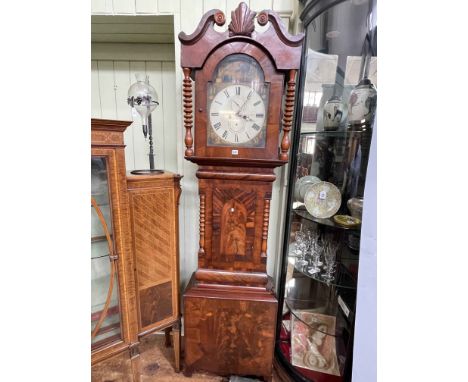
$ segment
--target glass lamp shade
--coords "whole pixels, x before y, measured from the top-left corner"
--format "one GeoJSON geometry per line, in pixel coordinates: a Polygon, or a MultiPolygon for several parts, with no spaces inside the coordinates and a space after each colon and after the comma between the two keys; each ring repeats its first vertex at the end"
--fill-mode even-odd
{"type": "Polygon", "coordinates": [[[159,105],[158,96],[154,87],[150,85],[148,76],[140,74],[136,74],[137,82],[131,85],[128,91],[128,97],[127,101],[130,106],[136,110],[142,119],[143,131],[146,139],[148,122],[148,117],[155,109],[159,105]]]}

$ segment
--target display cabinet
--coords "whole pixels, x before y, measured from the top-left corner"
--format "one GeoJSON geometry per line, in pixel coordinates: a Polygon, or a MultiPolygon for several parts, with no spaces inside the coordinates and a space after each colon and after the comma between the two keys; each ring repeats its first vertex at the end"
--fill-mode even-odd
{"type": "Polygon", "coordinates": [[[129,211],[125,167],[123,134],[126,128],[132,122],[100,120],[92,120],[91,177],[91,331],[92,365],[127,349],[133,349],[138,342],[137,335],[136,306],[131,238],[129,222],[129,211]]]}
{"type": "Polygon", "coordinates": [[[351,381],[353,344],[362,214],[368,157],[372,137],[377,95],[375,2],[371,0],[324,1],[304,1],[301,16],[306,34],[298,93],[298,106],[296,110],[290,170],[287,214],[278,288],[278,299],[280,308],[278,313],[275,354],[279,372],[284,380],[326,382],[351,381]]]}
{"type": "Polygon", "coordinates": [[[126,174],[123,134],[130,122],[98,119],[92,119],[91,182],[91,350],[93,365],[127,349],[132,362],[133,380],[139,380],[139,339],[147,334],[162,330],[166,331],[166,346],[170,344],[170,333],[172,330],[176,372],[180,367],[180,338],[178,224],[178,208],[181,176],[165,171],[160,174],[146,175],[136,175],[126,174]]]}

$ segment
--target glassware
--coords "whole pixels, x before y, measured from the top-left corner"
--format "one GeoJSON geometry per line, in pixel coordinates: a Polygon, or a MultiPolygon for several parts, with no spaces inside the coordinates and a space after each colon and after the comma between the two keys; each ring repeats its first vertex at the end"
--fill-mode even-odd
{"type": "Polygon", "coordinates": [[[310,267],[308,269],[309,274],[314,274],[320,272],[320,266],[324,264],[320,261],[320,259],[323,248],[320,244],[320,236],[318,232],[314,231],[311,236],[311,258],[312,262],[310,267]]]}
{"type": "Polygon", "coordinates": [[[335,262],[337,250],[338,250],[339,244],[337,241],[329,240],[324,247],[324,259],[326,264],[325,272],[322,276],[323,279],[329,282],[334,280],[334,274],[336,267],[336,262],[335,262]]]}
{"type": "Polygon", "coordinates": [[[352,197],[354,198],[350,198],[347,202],[347,206],[350,212],[352,217],[354,217],[358,218],[362,220],[363,202],[363,198],[361,197],[352,197]]]}
{"type": "Polygon", "coordinates": [[[294,234],[294,244],[293,242],[291,246],[294,245],[294,248],[292,252],[292,257],[300,257],[301,253],[299,249],[299,244],[303,239],[303,232],[299,231],[296,231],[294,234]]]}
{"type": "Polygon", "coordinates": [[[298,252],[298,261],[297,259],[296,264],[298,267],[302,267],[308,264],[307,260],[305,260],[306,253],[309,246],[310,241],[308,240],[307,236],[304,232],[300,231],[299,231],[297,232],[296,233],[296,249],[298,252]]]}

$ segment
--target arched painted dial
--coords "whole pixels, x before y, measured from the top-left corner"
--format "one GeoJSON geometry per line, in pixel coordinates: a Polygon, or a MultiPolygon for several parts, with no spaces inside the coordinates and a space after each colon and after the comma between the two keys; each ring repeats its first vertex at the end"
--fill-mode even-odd
{"type": "Polygon", "coordinates": [[[251,87],[244,85],[230,85],[218,92],[215,96],[211,104],[209,112],[209,118],[211,127],[218,136],[229,144],[238,144],[245,143],[255,138],[264,127],[266,116],[265,105],[263,100],[259,94],[251,87]]]}

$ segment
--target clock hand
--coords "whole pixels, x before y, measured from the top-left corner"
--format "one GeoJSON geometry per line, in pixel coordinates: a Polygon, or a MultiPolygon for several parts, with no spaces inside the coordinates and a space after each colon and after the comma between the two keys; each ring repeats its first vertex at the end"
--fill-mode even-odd
{"type": "Polygon", "coordinates": [[[246,99],[245,101],[240,108],[236,114],[237,116],[241,116],[240,113],[243,109],[249,100],[250,99],[246,99]]]}
{"type": "Polygon", "coordinates": [[[238,108],[237,114],[238,113],[239,113],[241,107],[240,107],[238,103],[233,100],[232,99],[232,103],[234,103],[238,108]]]}

